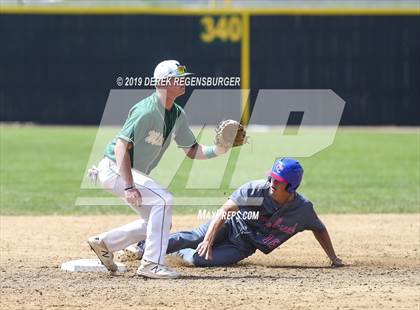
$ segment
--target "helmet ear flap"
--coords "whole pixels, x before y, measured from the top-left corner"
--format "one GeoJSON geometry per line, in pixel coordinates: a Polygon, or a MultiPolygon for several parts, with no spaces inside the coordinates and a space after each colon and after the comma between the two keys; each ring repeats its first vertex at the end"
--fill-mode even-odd
{"type": "Polygon", "coordinates": [[[290,191],[289,190],[291,186],[291,185],[292,184],[288,183],[285,188],[285,190],[288,192],[292,192],[290,191]]]}

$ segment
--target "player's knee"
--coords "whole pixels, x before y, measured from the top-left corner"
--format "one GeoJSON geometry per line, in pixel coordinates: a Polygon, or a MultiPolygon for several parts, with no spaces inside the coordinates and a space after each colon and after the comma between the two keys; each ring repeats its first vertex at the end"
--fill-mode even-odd
{"type": "Polygon", "coordinates": [[[174,203],[174,199],[172,194],[166,191],[164,191],[160,193],[161,198],[162,206],[164,206],[168,209],[171,209],[174,203]]]}
{"type": "Polygon", "coordinates": [[[172,207],[174,204],[174,198],[172,194],[168,192],[167,193],[165,197],[165,200],[167,205],[172,207]]]}

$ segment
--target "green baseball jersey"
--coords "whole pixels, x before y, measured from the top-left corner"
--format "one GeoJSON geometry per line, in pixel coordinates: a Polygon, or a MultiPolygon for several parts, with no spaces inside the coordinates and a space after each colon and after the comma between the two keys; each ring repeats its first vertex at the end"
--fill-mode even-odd
{"type": "Polygon", "coordinates": [[[132,107],[129,112],[128,117],[122,129],[112,141],[106,146],[104,155],[112,160],[116,161],[115,154],[115,147],[117,139],[121,139],[131,143],[133,146],[129,151],[132,167],[144,173],[149,174],[154,167],[158,164],[165,151],[169,145],[173,134],[178,147],[187,148],[196,144],[196,139],[189,127],[185,112],[178,104],[174,103],[170,111],[165,109],[156,92],[150,96],[142,100],[132,107]]]}

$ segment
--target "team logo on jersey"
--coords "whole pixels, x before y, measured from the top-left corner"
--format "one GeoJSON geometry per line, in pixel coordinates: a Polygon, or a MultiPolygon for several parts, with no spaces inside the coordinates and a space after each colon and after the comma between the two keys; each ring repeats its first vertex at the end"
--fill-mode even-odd
{"type": "Polygon", "coordinates": [[[163,135],[162,133],[152,130],[150,131],[149,131],[148,135],[145,139],[146,142],[152,145],[161,146],[163,145],[164,139],[163,135]]]}

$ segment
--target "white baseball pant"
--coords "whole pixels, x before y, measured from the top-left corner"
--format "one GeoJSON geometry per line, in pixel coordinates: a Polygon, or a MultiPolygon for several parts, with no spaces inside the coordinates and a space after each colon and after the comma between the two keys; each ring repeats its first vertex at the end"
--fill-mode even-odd
{"type": "MultiPolygon", "coordinates": [[[[174,196],[148,176],[132,168],[133,179],[136,187],[140,192],[142,197],[142,203],[139,207],[129,206],[140,215],[141,219],[136,220],[125,225],[103,233],[99,235],[109,250],[113,252],[123,249],[132,244],[142,240],[146,240],[146,246],[143,258],[148,261],[161,264],[164,264],[172,218],[173,197],[174,196]]],[[[105,189],[123,198],[125,197],[124,189],[125,183],[117,171],[117,166],[115,162],[108,158],[104,157],[100,162],[98,166],[99,171],[98,176],[99,180],[105,189]]]]}

